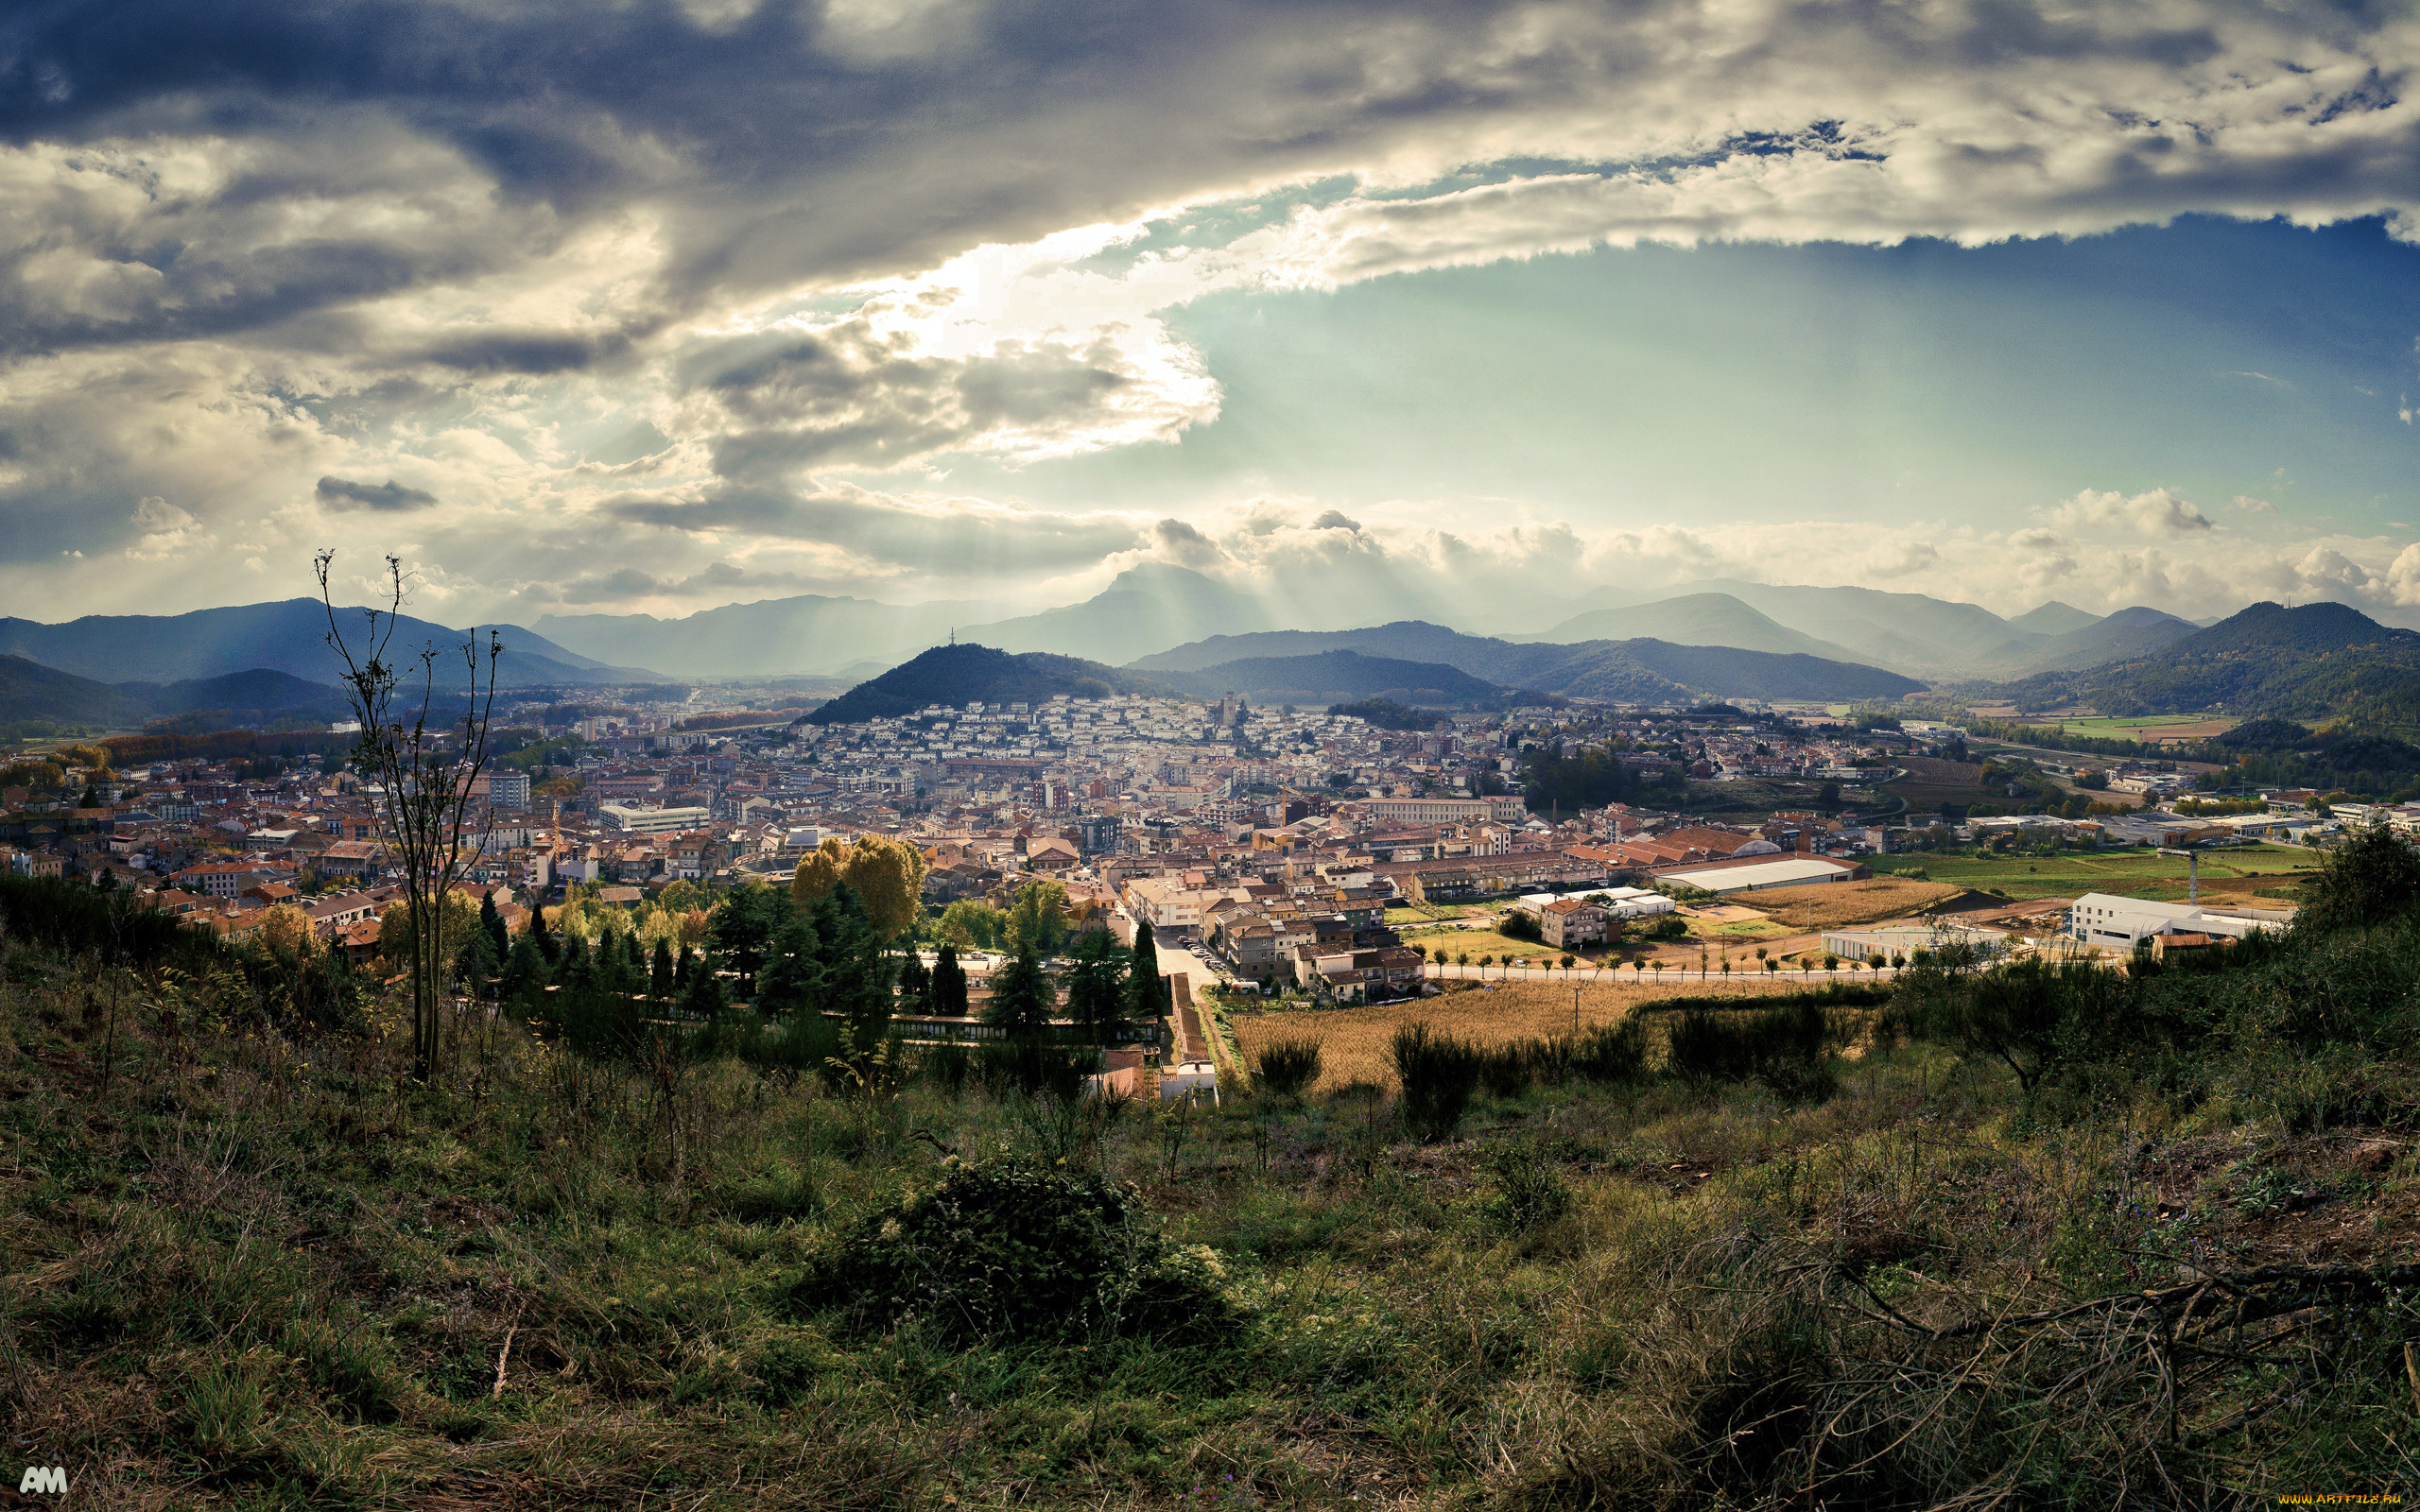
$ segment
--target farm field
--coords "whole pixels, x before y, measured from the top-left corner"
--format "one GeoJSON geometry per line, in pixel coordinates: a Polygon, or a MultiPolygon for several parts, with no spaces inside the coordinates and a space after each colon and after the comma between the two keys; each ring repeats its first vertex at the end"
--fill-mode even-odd
{"type": "MultiPolygon", "coordinates": [[[[2073,896],[2088,891],[2101,891],[2163,901],[2182,900],[2187,890],[2187,861],[2144,850],[2101,852],[2071,851],[2049,856],[2013,855],[1979,857],[1919,855],[1879,858],[1885,864],[1923,870],[1931,882],[1997,893],[2014,899],[2073,896]]],[[[2273,845],[2203,852],[2199,866],[2204,890],[2240,895],[2260,887],[2290,885],[2296,872],[2316,869],[2316,859],[2309,852],[2273,845]]]]}
{"type": "Polygon", "coordinates": [[[2199,715],[2153,715],[2130,717],[2107,716],[2065,720],[2063,728],[2068,733],[2147,742],[2198,743],[2215,737],[2241,722],[2232,717],[2199,715]]]}
{"type": "Polygon", "coordinates": [[[1738,901],[1793,930],[1824,930],[1905,917],[1957,894],[1964,885],[1943,881],[1925,881],[1879,874],[1868,880],[1771,889],[1747,895],[1738,901]]]}
{"type": "MultiPolygon", "coordinates": [[[[1573,1018],[1572,987],[1517,982],[1448,993],[1443,996],[1358,1008],[1262,1012],[1230,1009],[1229,1019],[1248,1065],[1270,1039],[1310,1037],[1322,1043],[1322,1064],[1318,1090],[1332,1091],[1357,1080],[1392,1090],[1396,1083],[1386,1057],[1395,1028],[1421,1020],[1486,1043],[1571,1032],[1573,1018]]],[[[1751,981],[1743,975],[1735,985],[1580,983],[1580,1022],[1583,1027],[1616,1022],[1635,1005],[1662,998],[1716,995],[1754,996],[1806,988],[1796,973],[1781,973],[1779,979],[1751,981]]]]}

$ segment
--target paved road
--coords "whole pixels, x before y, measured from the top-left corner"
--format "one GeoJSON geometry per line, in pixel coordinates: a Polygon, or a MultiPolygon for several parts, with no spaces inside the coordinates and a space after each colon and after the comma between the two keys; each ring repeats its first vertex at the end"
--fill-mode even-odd
{"type": "Polygon", "coordinates": [[[1767,976],[1790,980],[1850,981],[1894,978],[1896,970],[1883,967],[1871,971],[1843,965],[1837,971],[1802,971],[1790,966],[1771,973],[1737,968],[1727,975],[1717,970],[1703,971],[1668,968],[1659,973],[1651,966],[1643,972],[1607,967],[1601,972],[1593,965],[1577,966],[1568,974],[1560,969],[1525,971],[1517,968],[1441,965],[1431,962],[1424,970],[1428,978],[1543,983],[1555,986],[1640,982],[1660,983],[1723,984],[1767,976]]]}

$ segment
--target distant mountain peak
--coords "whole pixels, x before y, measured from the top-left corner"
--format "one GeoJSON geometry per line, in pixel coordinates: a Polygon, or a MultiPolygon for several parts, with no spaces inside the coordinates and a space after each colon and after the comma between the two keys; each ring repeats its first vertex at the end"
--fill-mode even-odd
{"type": "Polygon", "coordinates": [[[2049,636],[2065,635],[2087,628],[2101,622],[2102,618],[2058,600],[2048,600],[2025,613],[2010,618],[2009,624],[2019,630],[2049,636]]]}

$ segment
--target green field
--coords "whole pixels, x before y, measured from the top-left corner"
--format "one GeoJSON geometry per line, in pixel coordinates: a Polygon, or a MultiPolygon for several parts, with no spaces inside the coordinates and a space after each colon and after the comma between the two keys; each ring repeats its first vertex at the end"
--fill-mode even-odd
{"type": "MultiPolygon", "coordinates": [[[[2183,858],[2133,850],[2100,853],[2066,852],[2052,856],[2008,855],[1969,858],[1953,855],[1912,854],[1875,858],[1875,869],[1907,875],[1920,870],[1932,880],[2020,899],[2071,896],[2091,890],[2157,900],[2182,900],[2187,890],[2187,863],[2183,858]]],[[[2210,886],[2247,878],[2263,886],[2290,885],[2295,871],[2315,869],[2317,860],[2308,851],[2270,846],[2203,852],[2199,871],[2205,889],[2241,898],[2249,889],[2239,885],[2210,886]]]]}
{"type": "Polygon", "coordinates": [[[2230,716],[2204,714],[2121,717],[2110,716],[2066,720],[2062,728],[2066,733],[2104,738],[2157,742],[2163,740],[2203,741],[2217,737],[2241,721],[2230,716]]]}

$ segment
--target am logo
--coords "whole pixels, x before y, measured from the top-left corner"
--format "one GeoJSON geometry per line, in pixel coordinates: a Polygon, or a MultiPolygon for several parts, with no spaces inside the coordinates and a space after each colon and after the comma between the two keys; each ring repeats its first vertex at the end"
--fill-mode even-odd
{"type": "Polygon", "coordinates": [[[69,1487],[65,1467],[27,1467],[23,1472],[18,1489],[20,1495],[47,1496],[64,1495],[69,1487]]]}

